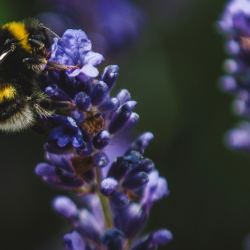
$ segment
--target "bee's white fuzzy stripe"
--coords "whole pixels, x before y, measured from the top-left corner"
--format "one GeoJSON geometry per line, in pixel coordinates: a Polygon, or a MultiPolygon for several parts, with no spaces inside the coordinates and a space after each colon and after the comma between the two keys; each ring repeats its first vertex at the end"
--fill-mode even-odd
{"type": "Polygon", "coordinates": [[[23,130],[32,125],[33,120],[34,122],[33,113],[27,104],[23,109],[12,116],[8,119],[3,122],[0,122],[0,130],[2,130],[8,132],[15,132],[23,130]]]}

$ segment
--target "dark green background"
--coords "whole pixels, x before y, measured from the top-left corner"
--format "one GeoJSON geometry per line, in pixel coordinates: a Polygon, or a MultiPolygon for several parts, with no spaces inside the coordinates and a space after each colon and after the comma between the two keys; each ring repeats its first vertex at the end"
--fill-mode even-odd
{"type": "MultiPolygon", "coordinates": [[[[161,227],[171,229],[175,239],[162,249],[175,250],[202,250],[243,249],[243,239],[250,231],[250,160],[247,156],[230,151],[223,146],[223,136],[225,131],[234,126],[239,119],[230,112],[232,97],[220,92],[217,86],[217,79],[223,73],[221,65],[226,56],[223,50],[223,38],[215,32],[213,27],[221,12],[226,0],[141,0],[139,1],[147,10],[149,15],[147,28],[137,48],[123,61],[118,62],[121,69],[115,92],[120,88],[128,88],[138,104],[136,111],[140,116],[140,121],[136,128],[139,133],[150,129],[156,136],[146,151],[146,156],[153,159],[161,174],[167,178],[171,192],[170,196],[155,205],[152,210],[150,219],[146,230],[151,231],[161,227]]],[[[34,175],[34,166],[43,159],[43,145],[46,140],[28,131],[17,134],[0,134],[0,154],[1,164],[0,185],[0,248],[6,250],[57,250],[61,249],[61,236],[70,230],[69,224],[55,215],[50,208],[51,199],[62,191],[49,188],[38,178],[34,175]]],[[[33,0],[19,1],[10,0],[0,2],[0,24],[10,21],[37,15],[41,10],[46,11],[45,7],[33,0]]],[[[101,69],[109,63],[116,64],[117,62],[103,62],[101,69]]]]}

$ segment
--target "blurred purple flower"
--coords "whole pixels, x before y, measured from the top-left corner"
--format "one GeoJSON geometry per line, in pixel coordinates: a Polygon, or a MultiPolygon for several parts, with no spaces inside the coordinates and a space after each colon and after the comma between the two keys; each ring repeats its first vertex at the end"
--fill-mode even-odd
{"type": "MultiPolygon", "coordinates": [[[[54,210],[62,217],[70,221],[74,230],[71,234],[67,234],[63,237],[66,244],[66,248],[69,249],[78,250],[77,246],[82,246],[78,249],[84,249],[94,245],[101,246],[94,249],[102,249],[102,244],[111,250],[124,250],[124,248],[129,239],[133,238],[142,230],[146,223],[148,216],[148,211],[142,206],[137,203],[132,203],[124,209],[114,209],[114,228],[107,230],[104,224],[104,215],[102,212],[100,200],[97,195],[89,194],[81,198],[82,203],[86,198],[88,203],[92,200],[95,207],[100,207],[98,215],[89,211],[85,208],[81,208],[75,210],[76,204],[68,198],[63,196],[59,196],[54,199],[52,205],[54,210]]],[[[162,229],[148,235],[136,241],[129,249],[133,250],[140,249],[144,250],[146,249],[150,250],[153,246],[155,250],[160,245],[167,244],[172,238],[171,232],[165,229],[162,229]]],[[[97,209],[94,207],[93,211],[97,209]]]]}
{"type": "MultiPolygon", "coordinates": [[[[227,3],[219,21],[217,26],[219,30],[226,38],[225,48],[230,58],[224,61],[224,66],[226,74],[219,79],[220,88],[224,91],[234,95],[235,99],[233,103],[233,111],[238,115],[247,119],[250,119],[250,70],[249,72],[250,64],[250,2],[247,0],[232,0],[227,3]]],[[[225,142],[230,148],[247,152],[249,151],[250,141],[250,132],[248,123],[242,123],[239,128],[230,130],[226,135],[225,142]]]]}
{"type": "Polygon", "coordinates": [[[244,237],[243,242],[243,250],[250,250],[250,234],[249,233],[244,237]]]}
{"type": "Polygon", "coordinates": [[[244,31],[248,33],[249,32],[247,26],[247,20],[250,16],[250,4],[248,0],[232,0],[227,3],[223,12],[221,18],[218,22],[218,26],[221,30],[223,32],[234,32],[236,28],[237,29],[244,31]]]}
{"type": "Polygon", "coordinates": [[[82,179],[79,177],[75,178],[75,174],[74,170],[70,161],[70,158],[73,157],[73,154],[59,155],[58,155],[47,153],[45,158],[50,162],[48,163],[40,163],[36,165],[35,171],[36,175],[42,177],[43,180],[50,185],[54,187],[66,189],[73,189],[82,187],[84,183],[82,179]]]}
{"type": "Polygon", "coordinates": [[[61,1],[53,0],[46,3],[46,7],[50,6],[50,12],[42,13],[37,16],[39,19],[54,31],[60,35],[65,28],[83,28],[88,31],[88,33],[93,43],[95,48],[107,57],[116,57],[122,54],[123,56],[137,42],[142,32],[145,23],[146,15],[144,10],[140,6],[129,0],[87,0],[83,2],[78,0],[66,1],[61,1]]]}
{"type": "Polygon", "coordinates": [[[243,151],[247,153],[250,153],[250,123],[248,122],[241,122],[241,124],[239,124],[237,128],[232,129],[228,131],[225,137],[225,142],[227,146],[235,150],[239,150],[243,151]]]}

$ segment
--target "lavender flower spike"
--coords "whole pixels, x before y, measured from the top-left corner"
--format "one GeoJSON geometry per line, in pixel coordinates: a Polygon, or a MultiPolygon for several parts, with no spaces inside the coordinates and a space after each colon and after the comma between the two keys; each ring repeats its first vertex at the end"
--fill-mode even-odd
{"type": "Polygon", "coordinates": [[[57,38],[52,47],[52,55],[51,60],[61,63],[67,63],[71,65],[82,64],[82,68],[66,71],[50,71],[39,78],[39,86],[46,91],[52,102],[60,100],[69,105],[67,116],[57,115],[50,117],[41,117],[50,130],[48,141],[45,146],[47,163],[38,163],[34,172],[50,186],[74,191],[71,198],[64,196],[57,196],[51,204],[55,212],[71,224],[72,232],[65,235],[63,239],[66,249],[73,250],[83,250],[87,249],[100,250],[148,250],[157,249],[158,245],[167,244],[172,238],[172,234],[166,229],[159,230],[148,235],[131,245],[132,240],[142,231],[146,224],[153,204],[164,197],[168,196],[169,191],[166,179],[160,176],[152,160],[144,157],[144,153],[149,143],[153,138],[153,133],[145,132],[132,142],[127,139],[127,132],[135,126],[139,119],[139,115],[133,112],[138,103],[132,100],[128,90],[123,89],[114,97],[110,97],[110,91],[117,81],[119,68],[116,64],[105,68],[102,75],[95,79],[98,74],[96,67],[103,59],[101,55],[91,51],[91,43],[84,32],[80,30],[67,30],[62,38],[68,47],[63,46],[57,38]],[[57,99],[54,92],[58,93],[57,99]]]}

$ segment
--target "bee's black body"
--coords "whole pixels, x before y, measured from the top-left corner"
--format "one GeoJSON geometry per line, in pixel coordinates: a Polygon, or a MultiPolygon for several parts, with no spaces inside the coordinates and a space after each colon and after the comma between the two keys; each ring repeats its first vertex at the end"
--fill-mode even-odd
{"type": "Polygon", "coordinates": [[[48,28],[47,28],[36,20],[28,19],[21,22],[14,22],[3,25],[0,29],[0,129],[7,131],[16,131],[21,130],[32,125],[34,120],[34,114],[39,113],[43,113],[43,108],[39,107],[39,103],[46,99],[45,95],[37,92],[34,80],[35,74],[41,71],[47,63],[49,58],[48,49],[50,46],[50,41],[47,32],[48,28]]]}

